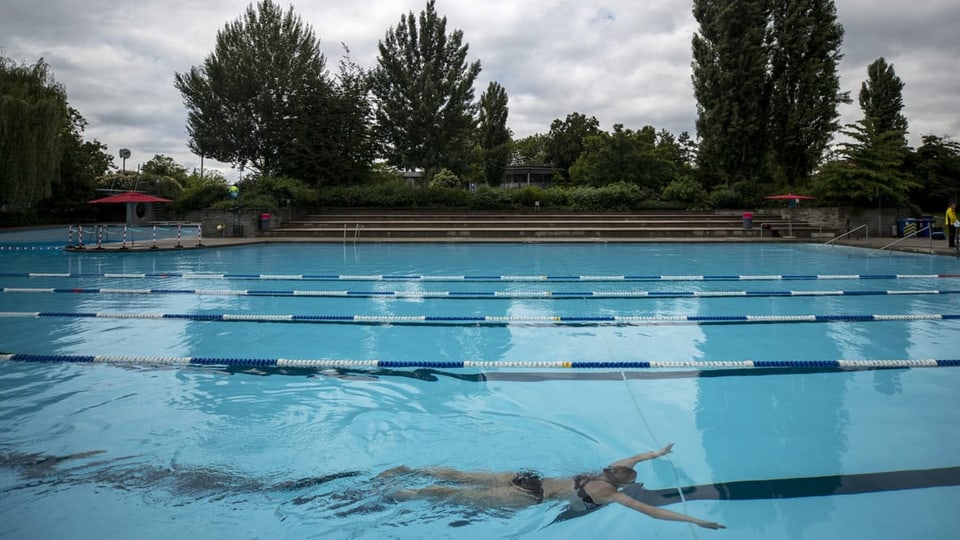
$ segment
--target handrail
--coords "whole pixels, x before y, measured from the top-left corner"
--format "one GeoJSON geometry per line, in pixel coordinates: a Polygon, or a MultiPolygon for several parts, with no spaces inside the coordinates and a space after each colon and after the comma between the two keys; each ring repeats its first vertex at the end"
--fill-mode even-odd
{"type": "Polygon", "coordinates": [[[833,238],[825,242],[824,244],[830,244],[842,238],[850,235],[860,230],[865,228],[867,229],[865,238],[869,240],[869,227],[866,223],[862,225],[857,227],[856,228],[841,235],[833,238]]]}
{"type": "MultiPolygon", "coordinates": [[[[931,226],[926,226],[910,234],[906,234],[902,237],[878,249],[877,252],[882,251],[910,238],[916,237],[925,231],[931,232],[931,226]]],[[[930,252],[933,253],[932,242],[932,236],[931,234],[930,245],[930,252]]]]}

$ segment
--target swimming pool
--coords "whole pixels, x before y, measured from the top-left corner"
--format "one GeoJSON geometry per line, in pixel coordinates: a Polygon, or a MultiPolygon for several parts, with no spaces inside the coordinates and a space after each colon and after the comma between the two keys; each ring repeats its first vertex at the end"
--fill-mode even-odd
{"type": "Polygon", "coordinates": [[[780,538],[949,538],[960,523],[949,503],[960,494],[956,481],[960,368],[953,367],[846,370],[802,367],[804,361],[955,359],[960,320],[924,319],[865,320],[862,316],[960,314],[960,278],[957,259],[806,245],[707,244],[339,245],[256,245],[203,251],[122,254],[6,253],[0,256],[0,312],[51,316],[4,316],[0,351],[67,358],[108,354],[112,363],[0,362],[0,490],[0,534],[10,537],[67,537],[82,526],[87,537],[199,537],[452,538],[605,536],[780,538]],[[674,454],[636,468],[650,491],[700,486],[667,508],[723,523],[730,529],[716,532],[655,520],[618,506],[555,524],[565,505],[546,503],[516,512],[475,510],[427,502],[392,502],[374,475],[397,464],[511,471],[532,467],[548,475],[573,475],[675,441],[674,454]],[[294,366],[156,367],[145,357],[233,359],[314,359],[337,367],[321,371],[294,366]],[[674,369],[559,368],[557,362],[678,362],[674,369]],[[792,361],[793,368],[744,368],[746,362],[792,361]],[[277,323],[228,320],[234,315],[277,317],[277,323]],[[494,362],[512,367],[449,367],[465,361],[494,362]],[[740,500],[717,500],[712,486],[740,500]],[[397,367],[363,367],[366,359],[397,367]],[[731,362],[727,367],[696,369],[717,362],[731,362]]]}

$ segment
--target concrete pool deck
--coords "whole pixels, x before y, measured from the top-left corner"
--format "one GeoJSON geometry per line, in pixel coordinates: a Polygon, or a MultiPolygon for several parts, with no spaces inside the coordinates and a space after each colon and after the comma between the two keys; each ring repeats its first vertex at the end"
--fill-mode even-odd
{"type": "MultiPolygon", "coordinates": [[[[319,240],[315,237],[214,237],[201,239],[199,246],[195,238],[181,240],[179,248],[177,239],[166,239],[151,241],[128,242],[125,248],[119,243],[103,244],[101,249],[87,244],[83,248],[67,247],[67,251],[94,253],[177,251],[261,244],[298,243],[352,244],[407,243],[438,243],[434,240],[426,241],[413,238],[362,238],[355,240],[339,241],[319,240]]],[[[806,239],[771,237],[761,238],[727,237],[697,238],[685,237],[681,238],[665,236],[661,237],[621,238],[545,238],[534,240],[519,240],[515,238],[492,239],[488,238],[459,238],[441,241],[439,243],[653,243],[663,242],[678,243],[757,243],[770,244],[793,243],[825,243],[806,239]]],[[[926,238],[895,239],[891,238],[847,239],[836,240],[835,244],[877,250],[882,249],[905,252],[954,256],[958,254],[956,248],[948,248],[946,240],[933,240],[926,238]]]]}

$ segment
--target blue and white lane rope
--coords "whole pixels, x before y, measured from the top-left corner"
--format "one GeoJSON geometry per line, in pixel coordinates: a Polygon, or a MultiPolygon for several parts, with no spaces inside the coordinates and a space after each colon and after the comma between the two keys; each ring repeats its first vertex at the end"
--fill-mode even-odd
{"type": "Polygon", "coordinates": [[[838,290],[788,291],[763,290],[747,291],[625,291],[575,291],[571,292],[555,291],[358,291],[342,290],[246,290],[224,289],[130,289],[108,288],[31,288],[1,287],[0,293],[42,293],[167,295],[172,294],[197,295],[290,297],[310,297],[331,298],[338,297],[361,298],[436,299],[578,299],[655,298],[773,297],[852,296],[909,295],[938,295],[959,294],[960,290],[838,290]]]}
{"type": "Polygon", "coordinates": [[[960,314],[845,314],[691,316],[686,315],[670,316],[501,316],[479,315],[447,316],[417,315],[354,315],[189,313],[121,312],[0,312],[0,318],[81,318],[175,320],[231,322],[370,324],[415,325],[419,324],[474,325],[502,325],[535,323],[540,324],[589,326],[613,324],[618,325],[691,324],[699,325],[720,324],[860,322],[897,321],[936,321],[960,319],[960,314]]]}
{"type": "Polygon", "coordinates": [[[142,365],[174,365],[297,368],[313,369],[332,368],[434,368],[447,369],[470,368],[494,369],[505,368],[590,369],[692,369],[696,370],[777,368],[788,369],[874,369],[897,368],[960,367],[960,359],[873,360],[741,361],[645,361],[623,362],[571,361],[403,361],[268,358],[146,356],[82,355],[42,354],[8,354],[0,354],[0,361],[23,362],[90,363],[142,365]]]}
{"type": "Polygon", "coordinates": [[[165,272],[139,273],[66,273],[32,272],[24,273],[0,272],[0,277],[37,278],[116,278],[129,279],[166,278],[232,280],[282,280],[305,281],[387,281],[476,282],[633,282],[656,281],[778,281],[801,280],[871,280],[960,278],[960,274],[809,274],[787,275],[349,275],[261,274],[197,273],[165,272]]]}

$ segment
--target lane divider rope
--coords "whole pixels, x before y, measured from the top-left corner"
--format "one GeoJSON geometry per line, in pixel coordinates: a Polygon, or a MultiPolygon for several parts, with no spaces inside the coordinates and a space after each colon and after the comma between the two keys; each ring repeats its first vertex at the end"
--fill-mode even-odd
{"type": "Polygon", "coordinates": [[[409,325],[424,324],[473,325],[481,324],[506,325],[517,323],[547,323],[555,325],[603,325],[607,324],[644,325],[669,323],[706,325],[711,324],[801,323],[901,321],[935,321],[960,319],[960,314],[861,314],[749,315],[697,316],[684,315],[670,316],[636,316],[626,315],[604,316],[496,316],[486,315],[441,316],[425,315],[357,315],[192,313],[120,312],[0,312],[0,318],[81,318],[175,320],[233,322],[313,323],[362,324],[400,324],[409,325]]]}
{"type": "Polygon", "coordinates": [[[292,297],[324,297],[427,299],[533,299],[542,298],[557,299],[664,298],[767,297],[853,296],[904,295],[936,295],[959,294],[960,290],[842,290],[786,291],[763,290],[749,291],[584,291],[565,292],[561,291],[364,291],[336,290],[245,290],[223,289],[130,289],[108,288],[33,288],[1,287],[0,293],[62,293],[85,294],[131,294],[154,295],[177,294],[200,295],[292,297]]]}
{"type": "Polygon", "coordinates": [[[117,278],[130,279],[163,278],[241,280],[347,281],[417,281],[450,282],[470,281],[479,282],[593,282],[644,281],[778,281],[801,280],[882,280],[905,279],[937,279],[960,278],[960,274],[809,274],[787,275],[359,275],[257,274],[157,272],[145,273],[108,273],[0,272],[0,277],[39,278],[117,278]]]}
{"type": "Polygon", "coordinates": [[[960,367],[960,359],[854,360],[758,361],[749,360],[735,361],[620,361],[616,362],[584,361],[397,361],[371,360],[301,359],[275,358],[207,357],[93,355],[31,354],[0,353],[0,361],[21,362],[88,363],[153,365],[187,365],[294,368],[316,369],[321,368],[439,368],[443,369],[476,368],[619,369],[692,369],[696,370],[777,368],[788,369],[871,369],[907,368],[960,367]]]}

